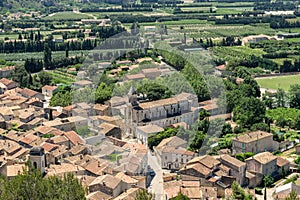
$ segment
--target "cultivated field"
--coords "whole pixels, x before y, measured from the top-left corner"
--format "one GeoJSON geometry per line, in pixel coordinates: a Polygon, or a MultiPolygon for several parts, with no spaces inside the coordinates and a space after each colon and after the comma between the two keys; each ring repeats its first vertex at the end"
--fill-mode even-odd
{"type": "Polygon", "coordinates": [[[260,78],[256,79],[261,88],[275,89],[276,90],[279,88],[281,88],[285,90],[286,91],[288,91],[291,85],[298,84],[300,84],[300,75],[288,75],[286,76],[272,77],[264,78],[260,78]]]}

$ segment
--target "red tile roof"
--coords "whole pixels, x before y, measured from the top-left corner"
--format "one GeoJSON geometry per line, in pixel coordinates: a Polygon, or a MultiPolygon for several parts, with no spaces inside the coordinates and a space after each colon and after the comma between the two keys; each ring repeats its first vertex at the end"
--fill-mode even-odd
{"type": "Polygon", "coordinates": [[[84,144],[83,138],[82,140],[79,135],[74,131],[68,131],[70,132],[65,132],[64,134],[74,145],[83,144],[84,144]]]}

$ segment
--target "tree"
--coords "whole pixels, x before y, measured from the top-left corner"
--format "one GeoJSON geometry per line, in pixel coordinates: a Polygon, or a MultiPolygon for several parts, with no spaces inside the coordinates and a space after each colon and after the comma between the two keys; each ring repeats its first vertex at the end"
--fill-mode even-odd
{"type": "Polygon", "coordinates": [[[239,200],[253,200],[255,199],[250,193],[246,192],[245,191],[235,180],[232,184],[231,189],[232,187],[232,194],[231,198],[228,199],[239,200]]]}
{"type": "Polygon", "coordinates": [[[266,200],[267,198],[267,192],[266,188],[271,186],[274,182],[273,176],[272,178],[270,175],[266,175],[266,177],[265,175],[263,179],[264,189],[265,187],[264,195],[264,199],[266,200]]]}
{"type": "Polygon", "coordinates": [[[38,75],[40,82],[42,86],[48,85],[50,84],[52,80],[52,76],[48,73],[44,71],[43,71],[38,74],[38,75]]]}
{"type": "Polygon", "coordinates": [[[296,85],[291,85],[290,88],[289,92],[290,106],[291,108],[295,108],[300,109],[300,85],[298,84],[294,84],[296,85]]]}
{"type": "Polygon", "coordinates": [[[281,88],[279,88],[276,93],[276,101],[277,107],[285,107],[286,103],[286,95],[285,91],[281,88]]]}
{"type": "Polygon", "coordinates": [[[26,70],[25,67],[21,66],[16,66],[12,75],[12,80],[20,84],[18,85],[23,88],[24,87],[28,87],[29,83],[29,75],[26,70]]]}
{"type": "Polygon", "coordinates": [[[103,81],[97,88],[95,95],[95,101],[98,103],[103,103],[111,98],[112,94],[112,87],[111,87],[105,83],[103,81]]]}
{"type": "Polygon", "coordinates": [[[71,174],[67,174],[62,177],[56,175],[45,178],[43,178],[40,172],[32,167],[29,163],[28,167],[24,169],[24,173],[17,175],[14,179],[0,178],[1,185],[0,190],[1,195],[0,199],[6,200],[25,199],[37,199],[41,200],[56,199],[85,199],[86,189],[82,187],[80,181],[71,174]]]}
{"type": "Polygon", "coordinates": [[[47,43],[46,43],[44,47],[44,66],[46,69],[50,69],[51,68],[52,58],[52,53],[50,48],[47,43]]]}
{"type": "Polygon", "coordinates": [[[168,98],[172,96],[172,92],[165,86],[157,83],[155,82],[148,82],[144,84],[137,88],[137,92],[143,95],[144,98],[145,96],[148,100],[153,101],[157,100],[162,99],[168,98]]]}
{"type": "Polygon", "coordinates": [[[189,200],[189,198],[185,195],[181,193],[183,192],[179,191],[178,195],[174,198],[171,199],[174,200],[189,200]]]}
{"type": "Polygon", "coordinates": [[[146,190],[142,189],[138,191],[136,195],[135,200],[154,200],[154,195],[150,193],[149,194],[146,190]]]}
{"type": "Polygon", "coordinates": [[[258,99],[253,97],[247,98],[249,97],[246,97],[241,99],[241,100],[238,104],[234,109],[233,114],[234,112],[233,120],[243,127],[249,128],[254,124],[262,122],[265,116],[266,109],[264,103],[258,99]]]}

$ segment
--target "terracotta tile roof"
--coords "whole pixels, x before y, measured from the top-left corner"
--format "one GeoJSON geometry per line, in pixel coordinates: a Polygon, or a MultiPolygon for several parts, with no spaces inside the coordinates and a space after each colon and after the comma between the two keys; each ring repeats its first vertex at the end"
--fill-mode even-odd
{"type": "Polygon", "coordinates": [[[263,152],[258,154],[257,154],[252,157],[251,157],[247,159],[246,160],[246,161],[254,159],[255,160],[262,164],[266,164],[272,161],[277,159],[277,156],[274,156],[272,153],[268,152],[263,152]]]}
{"type": "Polygon", "coordinates": [[[87,200],[108,200],[113,199],[113,197],[102,192],[98,191],[91,193],[90,194],[86,196],[87,200]]]}
{"type": "Polygon", "coordinates": [[[101,104],[95,104],[94,107],[95,110],[98,110],[103,111],[109,108],[109,106],[101,104]]]}
{"type": "Polygon", "coordinates": [[[219,70],[221,71],[224,71],[226,69],[226,65],[222,64],[224,65],[220,65],[215,68],[219,70]]]}
{"type": "Polygon", "coordinates": [[[144,79],[145,77],[145,75],[140,73],[136,74],[125,75],[127,76],[125,77],[129,80],[144,79]]]}
{"type": "Polygon", "coordinates": [[[120,172],[116,174],[115,177],[120,179],[126,183],[130,184],[134,184],[138,183],[138,180],[135,179],[127,175],[123,172],[120,172]]]}
{"type": "Polygon", "coordinates": [[[1,78],[3,79],[0,79],[0,82],[7,86],[11,83],[15,82],[13,81],[5,78],[1,78]]]}
{"type": "Polygon", "coordinates": [[[60,175],[68,173],[73,173],[81,171],[85,171],[83,170],[85,169],[80,166],[68,163],[62,163],[59,165],[50,165],[49,169],[48,167],[48,172],[47,176],[48,174],[51,175],[56,175],[54,174],[60,175]]]}
{"type": "Polygon", "coordinates": [[[99,176],[103,175],[103,172],[107,166],[107,163],[101,160],[91,160],[87,162],[83,164],[82,163],[82,167],[86,169],[85,170],[89,172],[99,176]]]}
{"type": "Polygon", "coordinates": [[[106,175],[97,177],[89,186],[98,185],[98,184],[102,185],[105,184],[107,188],[115,189],[122,181],[121,179],[117,178],[116,177],[109,174],[106,175]]]}
{"type": "Polygon", "coordinates": [[[264,138],[273,136],[273,134],[271,133],[266,132],[262,131],[256,131],[254,132],[246,133],[237,137],[238,138],[233,138],[233,141],[243,142],[244,143],[248,143],[256,141],[264,138]]]}
{"type": "Polygon", "coordinates": [[[161,148],[165,146],[170,146],[177,147],[187,143],[186,141],[176,136],[172,136],[174,137],[170,137],[162,140],[158,146],[156,147],[157,149],[161,148]]]}
{"type": "Polygon", "coordinates": [[[50,152],[58,148],[58,145],[52,144],[53,143],[44,142],[39,146],[43,147],[46,152],[50,152]]]}
{"type": "Polygon", "coordinates": [[[74,154],[72,155],[77,155],[81,153],[86,150],[86,147],[83,145],[75,145],[77,146],[73,146],[70,150],[70,153],[74,154]]]}
{"type": "Polygon", "coordinates": [[[189,199],[201,199],[202,197],[202,193],[200,189],[198,188],[181,188],[181,190],[182,194],[186,195],[189,199]]]}
{"type": "Polygon", "coordinates": [[[149,134],[154,133],[158,133],[163,131],[164,129],[162,127],[155,125],[149,124],[151,125],[142,126],[138,126],[137,129],[143,131],[145,133],[149,134]]]}
{"type": "Polygon", "coordinates": [[[211,172],[211,170],[205,166],[200,163],[195,163],[193,164],[187,165],[187,166],[180,169],[181,172],[185,171],[187,169],[193,169],[201,174],[205,176],[209,176],[211,172]]]}
{"type": "Polygon", "coordinates": [[[116,125],[104,122],[105,123],[102,123],[97,127],[100,128],[99,134],[104,134],[104,135],[108,133],[114,129],[119,127],[117,126],[116,125]]]}
{"type": "Polygon", "coordinates": [[[205,156],[196,157],[189,161],[188,164],[196,163],[200,163],[205,166],[209,168],[210,169],[211,169],[215,166],[220,164],[220,161],[217,160],[213,157],[209,155],[205,155],[205,156]]]}
{"type": "Polygon", "coordinates": [[[74,104],[67,106],[62,109],[65,111],[70,111],[76,107],[76,105],[74,104]]]}
{"type": "Polygon", "coordinates": [[[31,134],[29,134],[25,136],[19,141],[23,143],[24,143],[28,145],[39,139],[39,137],[35,135],[31,134]]]}
{"type": "Polygon", "coordinates": [[[35,91],[27,88],[25,88],[21,90],[20,93],[22,95],[28,97],[32,97],[38,94],[39,93],[35,91]]]}
{"type": "Polygon", "coordinates": [[[63,143],[69,141],[65,136],[55,136],[51,138],[48,140],[54,143],[54,144],[63,143]]]}
{"type": "Polygon", "coordinates": [[[145,109],[153,108],[161,106],[169,105],[173,104],[177,104],[178,102],[176,98],[166,98],[168,99],[163,99],[149,102],[141,103],[139,105],[140,108],[145,109]]]}
{"type": "Polygon", "coordinates": [[[289,164],[289,161],[279,156],[278,158],[277,156],[277,165],[280,167],[284,166],[289,164]]]}
{"type": "Polygon", "coordinates": [[[53,91],[57,89],[59,87],[56,86],[52,86],[46,85],[43,87],[41,88],[49,91],[53,91]]]}
{"type": "Polygon", "coordinates": [[[245,165],[245,163],[235,158],[228,155],[221,155],[220,158],[221,164],[223,160],[224,161],[229,164],[237,167],[238,168],[245,165]]]}
{"type": "Polygon", "coordinates": [[[69,132],[65,132],[64,134],[74,145],[83,144],[85,143],[83,139],[74,131],[67,131],[69,132]]]}
{"type": "Polygon", "coordinates": [[[47,126],[39,126],[35,128],[35,131],[39,132],[41,134],[48,134],[51,130],[55,129],[54,128],[47,126]]]}

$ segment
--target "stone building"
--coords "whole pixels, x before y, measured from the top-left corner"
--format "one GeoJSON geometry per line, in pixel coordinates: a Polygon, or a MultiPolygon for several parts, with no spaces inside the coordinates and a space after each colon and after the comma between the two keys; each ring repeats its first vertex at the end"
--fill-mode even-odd
{"type": "Polygon", "coordinates": [[[164,128],[176,123],[183,122],[187,123],[189,127],[197,120],[199,111],[198,102],[197,96],[193,94],[187,93],[182,93],[175,96],[171,98],[163,99],[155,101],[147,102],[138,102],[136,94],[133,88],[131,88],[128,94],[128,101],[125,112],[125,123],[126,133],[135,137],[136,137],[136,130],[138,126],[145,126],[150,124],[159,126],[164,128]]]}
{"type": "Polygon", "coordinates": [[[273,134],[261,131],[254,131],[256,132],[251,132],[238,136],[232,140],[232,152],[234,155],[236,154],[248,152],[252,152],[255,154],[262,152],[267,151],[271,152],[275,150],[274,147],[273,134]]]}

